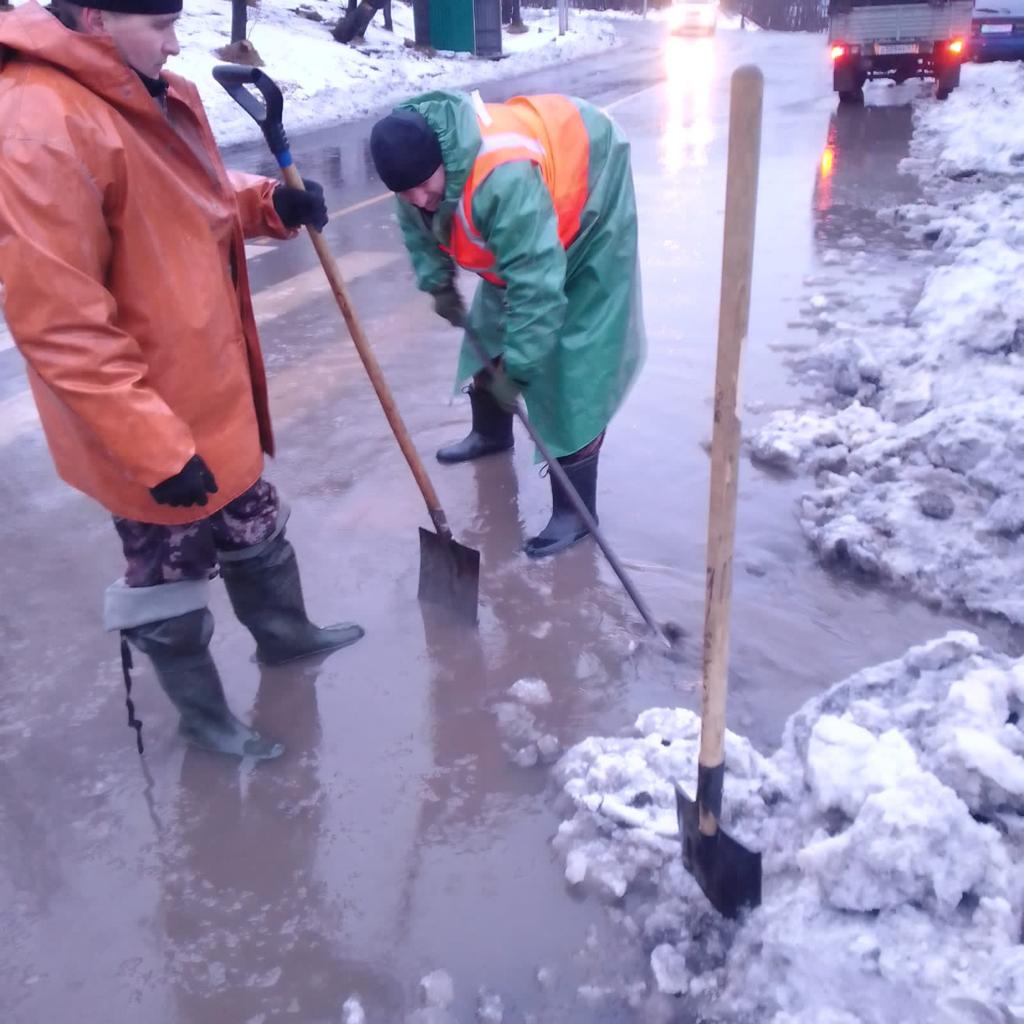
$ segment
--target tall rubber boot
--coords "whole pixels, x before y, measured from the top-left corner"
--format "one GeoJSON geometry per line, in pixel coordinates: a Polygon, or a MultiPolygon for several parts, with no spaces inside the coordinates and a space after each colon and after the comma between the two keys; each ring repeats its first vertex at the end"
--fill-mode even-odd
{"type": "MultiPolygon", "coordinates": [[[[529,557],[537,558],[552,555],[577,543],[589,534],[589,530],[575,510],[567,495],[553,474],[549,474],[552,494],[552,513],[548,523],[538,535],[527,540],[523,549],[529,557]]],[[[597,521],[596,491],[599,450],[575,462],[559,461],[587,508],[597,521]]]]}
{"type": "Polygon", "coordinates": [[[471,403],[472,423],[470,433],[460,441],[444,446],[437,451],[436,456],[439,462],[447,464],[459,463],[508,450],[514,445],[513,424],[513,414],[503,409],[494,399],[485,386],[475,381],[467,390],[471,403]]]}
{"type": "Polygon", "coordinates": [[[285,751],[282,745],[265,738],[239,720],[229,709],[216,666],[208,648],[213,632],[213,616],[206,607],[171,618],[125,629],[124,634],[131,644],[150,658],[161,686],[180,714],[179,733],[188,743],[200,748],[224,754],[265,759],[277,758],[285,751]]]}
{"type": "Polygon", "coordinates": [[[365,634],[358,624],[348,623],[322,628],[311,623],[306,613],[295,552],[282,533],[271,540],[255,547],[253,555],[238,558],[238,553],[221,553],[221,571],[232,606],[240,622],[250,631],[257,643],[257,658],[262,664],[275,665],[336,650],[353,644],[365,634]]]}

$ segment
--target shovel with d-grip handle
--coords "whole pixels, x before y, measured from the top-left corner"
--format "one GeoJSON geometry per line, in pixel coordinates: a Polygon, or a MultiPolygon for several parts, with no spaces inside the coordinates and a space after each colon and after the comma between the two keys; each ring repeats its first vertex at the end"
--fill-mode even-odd
{"type": "MultiPolygon", "coordinates": [[[[356,316],[343,278],[323,235],[310,226],[308,232],[358,353],[393,433],[420,490],[436,532],[420,528],[420,569],[418,595],[420,599],[447,606],[473,624],[477,621],[480,553],[455,541],[433,485],[413,444],[373,351],[356,316]]],[[[270,77],[258,69],[221,64],[213,69],[213,77],[253,119],[261,129],[282,173],[285,183],[293,188],[304,189],[302,179],[293,162],[283,122],[283,98],[279,88],[270,77]],[[263,98],[257,97],[247,86],[257,89],[263,98]]]]}
{"type": "Polygon", "coordinates": [[[764,78],[757,67],[738,68],[732,75],[722,276],[712,444],[703,651],[703,687],[701,732],[696,800],[690,800],[677,783],[676,800],[684,863],[714,907],[726,917],[735,918],[741,909],[761,904],[762,854],[748,850],[720,829],[724,775],[724,745],[731,591],[736,510],[738,463],[741,429],[736,408],[741,350],[748,330],[764,78]]]}

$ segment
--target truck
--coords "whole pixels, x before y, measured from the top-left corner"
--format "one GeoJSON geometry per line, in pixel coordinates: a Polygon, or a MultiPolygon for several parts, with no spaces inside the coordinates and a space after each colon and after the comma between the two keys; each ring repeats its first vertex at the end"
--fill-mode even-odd
{"type": "Polygon", "coordinates": [[[912,78],[934,79],[936,99],[944,100],[959,83],[961,64],[967,57],[972,25],[973,0],[830,0],[828,34],[833,70],[833,86],[843,104],[863,104],[865,81],[886,77],[899,83],[912,78]]]}

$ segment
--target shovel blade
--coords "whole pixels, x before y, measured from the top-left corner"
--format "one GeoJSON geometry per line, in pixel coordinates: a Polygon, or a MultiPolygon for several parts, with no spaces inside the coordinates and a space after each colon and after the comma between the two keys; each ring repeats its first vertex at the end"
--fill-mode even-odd
{"type": "Polygon", "coordinates": [[[477,624],[480,552],[454,541],[443,538],[434,532],[420,527],[420,568],[418,592],[418,599],[449,608],[461,619],[473,625],[477,624]]]}
{"type": "Polygon", "coordinates": [[[684,867],[691,873],[714,908],[725,917],[735,919],[743,909],[758,907],[761,903],[762,853],[748,850],[729,836],[719,827],[713,836],[705,836],[699,829],[698,802],[689,799],[680,787],[676,784],[676,804],[684,867]]]}

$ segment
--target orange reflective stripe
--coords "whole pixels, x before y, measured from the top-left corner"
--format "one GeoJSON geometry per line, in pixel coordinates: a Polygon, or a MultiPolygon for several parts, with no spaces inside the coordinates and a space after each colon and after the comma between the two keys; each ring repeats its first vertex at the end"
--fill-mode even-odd
{"type": "Polygon", "coordinates": [[[472,221],[472,202],[476,189],[497,166],[514,161],[527,161],[537,165],[551,197],[557,219],[559,240],[566,249],[571,245],[579,231],[581,214],[588,195],[589,139],[581,115],[573,102],[564,96],[547,95],[531,97],[517,97],[503,104],[485,104],[484,117],[477,112],[482,141],[453,220],[450,245],[444,248],[460,266],[475,272],[496,284],[505,284],[493,271],[495,260],[472,221]]]}

